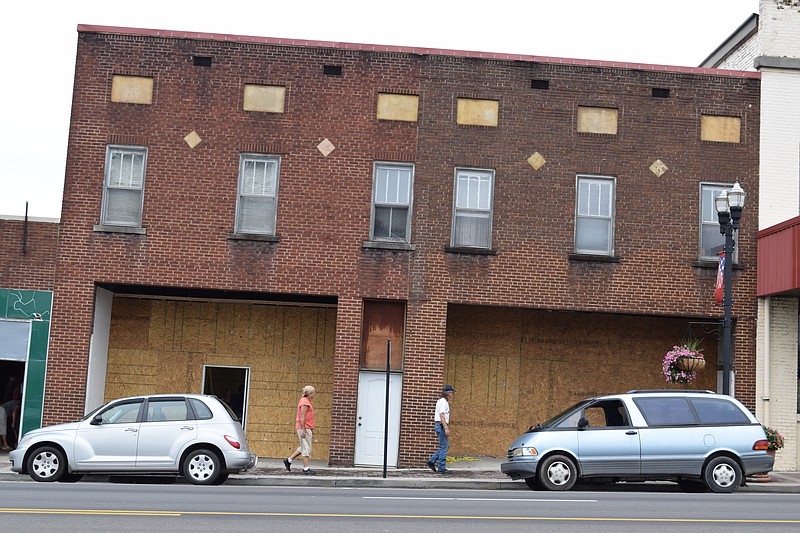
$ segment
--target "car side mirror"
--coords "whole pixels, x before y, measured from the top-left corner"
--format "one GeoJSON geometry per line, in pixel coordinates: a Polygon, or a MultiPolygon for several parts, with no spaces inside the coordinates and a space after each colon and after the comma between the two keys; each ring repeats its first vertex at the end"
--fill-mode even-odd
{"type": "Polygon", "coordinates": [[[585,417],[581,417],[578,421],[577,425],[578,429],[583,429],[589,426],[589,422],[587,418],[585,417]]]}
{"type": "Polygon", "coordinates": [[[92,418],[90,425],[101,425],[103,422],[102,417],[102,415],[99,415],[99,414],[92,418]]]}

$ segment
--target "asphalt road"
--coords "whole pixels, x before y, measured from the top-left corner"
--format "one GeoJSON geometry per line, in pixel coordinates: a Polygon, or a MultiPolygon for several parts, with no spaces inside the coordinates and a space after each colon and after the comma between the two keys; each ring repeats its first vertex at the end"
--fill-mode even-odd
{"type": "Polygon", "coordinates": [[[18,532],[55,530],[68,531],[122,531],[167,530],[172,532],[221,531],[322,531],[336,533],[430,530],[444,528],[461,532],[541,530],[574,533],[576,527],[601,532],[637,531],[652,532],[748,531],[800,532],[800,494],[696,494],[653,492],[616,492],[590,491],[555,493],[529,491],[398,489],[238,486],[202,487],[180,484],[137,484],[101,483],[51,484],[20,482],[0,482],[0,530],[18,532]]]}

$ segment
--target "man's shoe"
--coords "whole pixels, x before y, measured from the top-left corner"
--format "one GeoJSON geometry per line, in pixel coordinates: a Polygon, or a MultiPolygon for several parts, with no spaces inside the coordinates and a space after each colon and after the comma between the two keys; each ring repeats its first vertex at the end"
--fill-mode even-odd
{"type": "Polygon", "coordinates": [[[283,463],[287,471],[291,471],[291,463],[287,458],[283,458],[283,463]]]}
{"type": "Polygon", "coordinates": [[[436,464],[430,461],[426,461],[427,466],[435,473],[437,472],[437,469],[436,464]]]}
{"type": "Polygon", "coordinates": [[[310,469],[304,469],[302,470],[302,474],[307,475],[315,475],[316,473],[315,471],[309,468],[310,469]]]}
{"type": "Polygon", "coordinates": [[[443,470],[439,470],[438,473],[438,474],[445,475],[451,475],[452,473],[452,471],[451,471],[447,469],[443,470]]]}

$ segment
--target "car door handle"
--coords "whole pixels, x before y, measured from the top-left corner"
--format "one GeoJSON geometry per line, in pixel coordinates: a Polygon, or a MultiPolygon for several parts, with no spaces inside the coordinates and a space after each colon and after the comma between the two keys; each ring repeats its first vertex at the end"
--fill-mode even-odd
{"type": "Polygon", "coordinates": [[[634,430],[628,430],[626,433],[626,435],[636,435],[638,432],[634,430]]]}
{"type": "Polygon", "coordinates": [[[124,431],[129,432],[138,432],[138,429],[136,428],[128,428],[124,431]]]}
{"type": "Polygon", "coordinates": [[[183,426],[179,429],[184,430],[192,430],[195,428],[191,426],[183,426]]]}

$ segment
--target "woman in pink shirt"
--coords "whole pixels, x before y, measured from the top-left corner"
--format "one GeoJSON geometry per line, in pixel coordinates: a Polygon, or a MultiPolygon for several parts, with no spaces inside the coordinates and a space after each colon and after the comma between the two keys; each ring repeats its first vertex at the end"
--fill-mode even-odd
{"type": "Polygon", "coordinates": [[[302,455],[303,465],[302,474],[313,475],[314,471],[309,468],[309,461],[312,450],[312,442],[314,426],[314,413],[313,406],[311,401],[315,395],[315,388],[311,385],[303,387],[303,394],[298,403],[296,418],[296,429],[300,444],[296,451],[289,457],[283,460],[286,470],[290,471],[293,460],[297,457],[302,455]]]}

